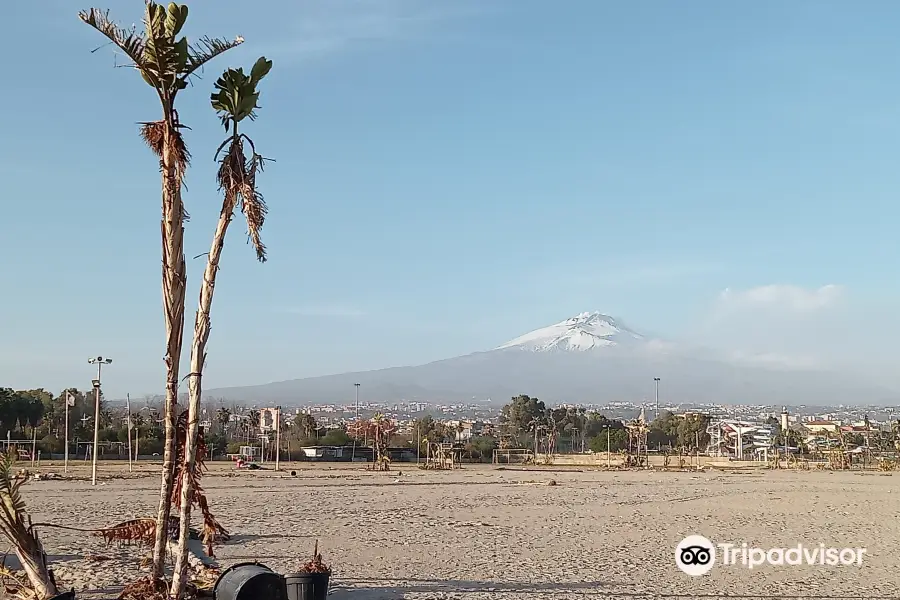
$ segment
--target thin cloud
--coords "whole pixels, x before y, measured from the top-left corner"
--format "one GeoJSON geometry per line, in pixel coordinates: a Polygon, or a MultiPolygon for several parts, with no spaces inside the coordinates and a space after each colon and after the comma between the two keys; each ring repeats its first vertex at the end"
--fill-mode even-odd
{"type": "Polygon", "coordinates": [[[365,312],[355,308],[337,305],[339,306],[307,306],[291,307],[282,311],[286,313],[306,317],[346,318],[359,318],[365,316],[365,312]]]}
{"type": "Polygon", "coordinates": [[[734,290],[727,288],[719,294],[719,306],[727,310],[761,308],[770,308],[797,313],[806,313],[819,311],[836,305],[842,298],[844,294],[844,289],[841,285],[829,284],[813,289],[809,289],[793,285],[779,284],[773,284],[741,290],[734,290]]]}
{"type": "Polygon", "coordinates": [[[576,275],[572,277],[573,282],[580,285],[598,285],[603,287],[660,285],[667,284],[680,280],[723,271],[722,265],[710,263],[694,262],[682,262],[665,264],[639,265],[615,264],[593,268],[589,272],[576,275]]]}
{"type": "Polygon", "coordinates": [[[448,20],[464,18],[485,12],[477,4],[462,1],[451,3],[414,0],[329,0],[300,5],[296,23],[282,41],[276,41],[265,47],[266,53],[280,59],[307,60],[331,54],[362,42],[413,39],[426,35],[431,38],[436,25],[448,20]]]}
{"type": "Polygon", "coordinates": [[[822,366],[819,360],[811,356],[782,354],[770,352],[753,353],[749,353],[738,351],[731,352],[730,358],[734,363],[774,368],[795,369],[801,370],[814,369],[822,366]]]}

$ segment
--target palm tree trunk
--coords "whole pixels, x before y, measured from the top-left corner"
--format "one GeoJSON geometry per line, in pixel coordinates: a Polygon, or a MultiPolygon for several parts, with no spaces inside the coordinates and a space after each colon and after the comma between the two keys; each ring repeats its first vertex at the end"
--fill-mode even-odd
{"type": "Polygon", "coordinates": [[[42,600],[54,597],[59,593],[56,586],[50,576],[46,561],[46,556],[39,548],[32,553],[33,548],[28,548],[28,551],[22,548],[16,547],[15,552],[23,570],[26,574],[32,587],[38,599],[42,600]]]}
{"type": "Polygon", "coordinates": [[[210,328],[210,314],[219,262],[223,248],[227,229],[233,216],[234,204],[226,200],[222,208],[201,284],[199,304],[196,315],[194,336],[192,344],[189,380],[189,400],[187,434],[184,459],[185,465],[182,474],[180,506],[180,527],[170,598],[180,598],[185,586],[189,557],[189,540],[193,492],[193,476],[196,466],[198,423],[202,390],[202,371],[205,363],[206,351],[210,328]]]}
{"type": "Polygon", "coordinates": [[[169,110],[166,115],[162,159],[162,220],[161,224],[162,240],[162,284],[167,343],[167,352],[165,360],[167,370],[165,416],[165,440],[159,502],[151,576],[155,579],[163,578],[174,475],[175,428],[177,405],[179,365],[182,349],[186,276],[183,248],[184,220],[184,210],[181,195],[182,176],[176,156],[175,136],[177,132],[169,110]]]}

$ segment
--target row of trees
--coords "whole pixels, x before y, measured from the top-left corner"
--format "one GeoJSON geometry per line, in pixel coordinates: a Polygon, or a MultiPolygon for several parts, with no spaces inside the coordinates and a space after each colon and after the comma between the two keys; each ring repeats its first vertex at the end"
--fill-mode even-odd
{"type": "MultiPolygon", "coordinates": [[[[627,448],[628,440],[625,424],[620,420],[611,419],[594,412],[589,412],[583,407],[546,408],[545,403],[536,398],[520,394],[502,408],[500,420],[500,437],[507,446],[514,447],[539,448],[543,440],[545,450],[552,451],[561,447],[576,451],[588,448],[594,451],[606,451],[608,438],[610,451],[619,451],[627,448]]],[[[651,448],[693,451],[705,448],[710,440],[707,430],[710,420],[709,415],[697,414],[676,415],[666,410],[649,423],[648,444],[651,448]]]]}
{"type": "MultiPolygon", "coordinates": [[[[513,398],[502,408],[499,428],[488,426],[476,437],[466,441],[467,452],[474,460],[489,459],[493,449],[501,446],[534,448],[536,440],[539,448],[546,450],[550,442],[557,451],[606,450],[608,438],[612,452],[627,447],[625,423],[581,408],[548,408],[537,398],[522,395],[513,398]]],[[[17,391],[0,387],[0,435],[7,431],[13,439],[30,439],[35,433],[43,452],[60,453],[63,446],[66,396],[72,398],[74,404],[69,407],[69,438],[72,443],[93,439],[94,392],[68,388],[55,396],[43,388],[17,391]]],[[[204,418],[210,422],[205,441],[214,456],[237,452],[240,445],[256,443],[260,413],[256,410],[223,406],[208,408],[204,418]]],[[[651,448],[704,448],[709,440],[707,429],[710,417],[699,414],[676,416],[667,410],[649,424],[648,439],[651,448]]],[[[342,426],[325,428],[310,414],[301,413],[282,420],[281,435],[287,449],[291,446],[365,444],[365,439],[355,440],[342,426]]],[[[133,407],[130,417],[133,439],[139,439],[141,454],[163,453],[165,443],[164,408],[148,403],[140,408],[133,407]]],[[[455,442],[463,430],[462,424],[451,425],[427,415],[414,421],[409,434],[394,434],[389,442],[391,447],[424,447],[428,442],[455,442]]],[[[100,442],[128,442],[128,416],[123,408],[110,409],[101,397],[100,422],[100,442]]]]}

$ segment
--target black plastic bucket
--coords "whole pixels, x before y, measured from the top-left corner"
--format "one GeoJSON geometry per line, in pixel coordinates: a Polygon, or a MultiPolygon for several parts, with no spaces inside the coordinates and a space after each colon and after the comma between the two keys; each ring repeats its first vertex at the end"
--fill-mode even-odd
{"type": "Polygon", "coordinates": [[[287,600],[288,597],[284,578],[264,565],[254,562],[234,564],[221,573],[214,587],[214,599],[219,600],[287,600]]]}
{"type": "Polygon", "coordinates": [[[329,583],[330,573],[291,573],[284,576],[288,600],[325,600],[327,594],[329,583]]]}

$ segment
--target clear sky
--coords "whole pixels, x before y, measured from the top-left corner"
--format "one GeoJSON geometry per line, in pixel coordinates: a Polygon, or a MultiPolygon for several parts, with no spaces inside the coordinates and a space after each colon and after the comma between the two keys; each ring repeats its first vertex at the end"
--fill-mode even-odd
{"type": "MultiPolygon", "coordinates": [[[[267,55],[276,65],[262,86],[260,119],[246,128],[264,154],[276,159],[260,181],[271,211],[263,233],[271,261],[257,265],[238,219],[229,236],[215,299],[206,386],[227,386],[416,363],[488,349],[525,332],[591,309],[614,315],[638,331],[791,364],[837,364],[885,374],[896,358],[898,284],[900,156],[900,3],[888,0],[854,3],[820,0],[638,2],[590,0],[325,0],[245,2],[192,2],[187,34],[244,35],[244,46],[220,58],[179,101],[193,162],[187,181],[188,331],[192,329],[200,273],[220,203],[214,181],[213,152],[224,134],[207,101],[217,72],[267,55]]],[[[111,397],[162,391],[164,340],[160,290],[159,177],[155,160],[138,139],[136,122],[159,118],[155,95],[123,61],[102,38],[76,18],[78,2],[43,0],[11,3],[4,11],[10,25],[0,42],[5,68],[0,108],[5,116],[0,161],[4,178],[0,316],[0,387],[88,387],[91,355],[113,356],[103,386],[111,397]]],[[[141,21],[142,2],[107,0],[114,16],[125,24],[141,21]]]]}

